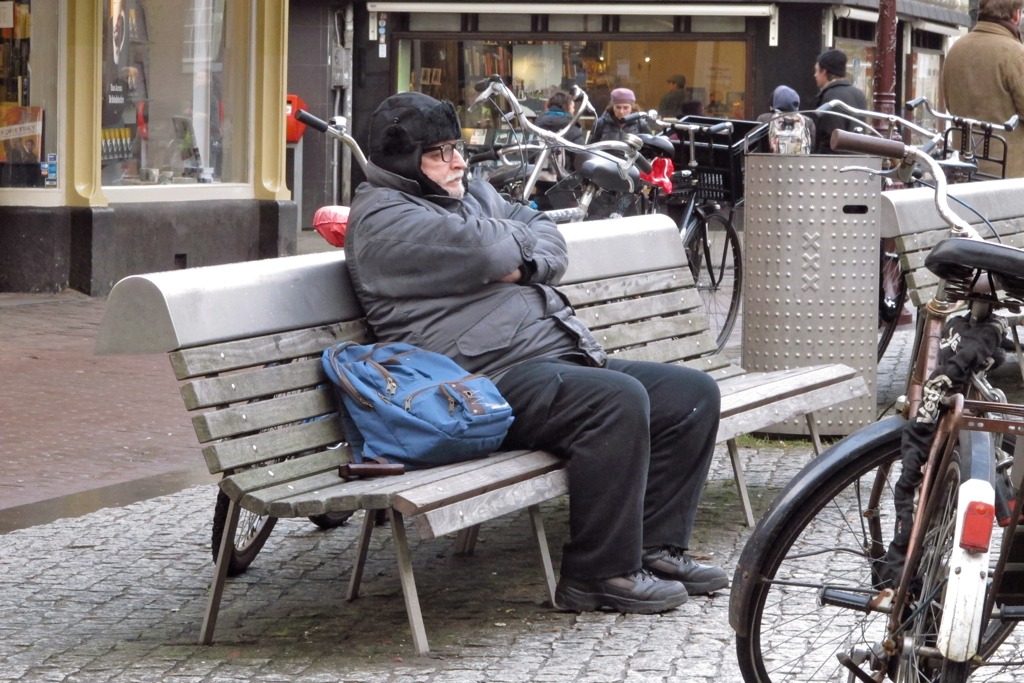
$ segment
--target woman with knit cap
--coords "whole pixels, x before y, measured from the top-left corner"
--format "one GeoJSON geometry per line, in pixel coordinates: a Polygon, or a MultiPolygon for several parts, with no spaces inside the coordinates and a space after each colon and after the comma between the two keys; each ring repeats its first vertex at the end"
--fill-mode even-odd
{"type": "Polygon", "coordinates": [[[594,125],[591,136],[588,142],[592,143],[607,140],[622,140],[625,134],[650,134],[650,129],[646,122],[642,120],[623,122],[622,119],[632,113],[639,111],[633,91],[627,88],[616,88],[611,93],[611,101],[606,110],[594,125]]]}

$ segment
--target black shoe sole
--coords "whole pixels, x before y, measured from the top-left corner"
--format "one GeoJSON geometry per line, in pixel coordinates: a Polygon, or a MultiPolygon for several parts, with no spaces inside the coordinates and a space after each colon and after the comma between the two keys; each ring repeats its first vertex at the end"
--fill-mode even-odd
{"type": "Polygon", "coordinates": [[[685,604],[689,597],[685,593],[660,600],[638,600],[610,594],[586,592],[577,590],[570,587],[560,587],[556,592],[556,607],[577,612],[594,611],[605,609],[613,610],[620,613],[655,614],[667,611],[685,604]]]}
{"type": "Polygon", "coordinates": [[[702,582],[694,582],[682,581],[676,577],[669,573],[661,572],[648,567],[648,571],[661,579],[678,581],[683,584],[689,595],[706,595],[719,590],[727,588],[729,584],[728,578],[724,576],[702,582]]]}

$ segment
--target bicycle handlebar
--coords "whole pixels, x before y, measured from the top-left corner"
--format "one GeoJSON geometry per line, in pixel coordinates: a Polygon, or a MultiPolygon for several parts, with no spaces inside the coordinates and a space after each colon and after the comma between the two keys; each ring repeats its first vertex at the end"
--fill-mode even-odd
{"type": "Polygon", "coordinates": [[[300,109],[295,112],[295,119],[300,122],[305,124],[323,133],[327,133],[329,128],[328,123],[304,110],[300,109]]]}
{"type": "MultiPolygon", "coordinates": [[[[532,133],[545,145],[531,175],[523,186],[524,196],[531,191],[547,158],[546,154],[552,147],[560,147],[570,151],[594,153],[615,163],[624,179],[630,168],[635,165],[641,170],[647,165],[646,173],[650,173],[651,167],[639,153],[642,141],[635,136],[628,136],[626,141],[605,141],[585,146],[570,142],[561,136],[579,119],[584,107],[589,106],[589,101],[578,85],[574,85],[571,93],[573,97],[582,99],[583,103],[566,128],[557,133],[538,127],[526,118],[522,106],[514,94],[500,76],[495,74],[477,84],[477,89],[483,88],[475,100],[472,106],[480,104],[495,95],[500,95],[506,99],[522,130],[532,133]],[[626,153],[624,158],[600,153],[604,150],[612,150],[626,153]]],[[[502,153],[509,153],[514,148],[505,148],[502,153]]],[[[507,121],[507,115],[501,114],[507,121]]]]}
{"type": "Polygon", "coordinates": [[[926,97],[919,97],[905,103],[905,107],[911,111],[923,104],[928,114],[935,118],[951,122],[958,127],[977,128],[985,132],[990,132],[998,127],[1007,132],[1012,132],[1019,123],[1020,118],[1016,113],[1003,123],[992,123],[953,115],[936,111],[926,97]]]}
{"type": "MultiPolygon", "coordinates": [[[[965,221],[950,210],[947,199],[947,181],[940,165],[931,155],[917,147],[892,140],[881,139],[840,130],[835,130],[832,134],[830,142],[832,149],[839,151],[854,151],[874,156],[899,158],[905,162],[920,163],[928,167],[935,181],[934,192],[935,196],[934,200],[935,206],[940,216],[951,228],[951,236],[980,239],[978,233],[965,221]]],[[[879,173],[874,169],[855,167],[848,167],[841,170],[859,170],[871,173],[879,173]]]]}
{"type": "Polygon", "coordinates": [[[299,109],[295,114],[295,119],[341,142],[348,147],[362,170],[366,172],[367,162],[366,157],[355,140],[347,132],[347,124],[344,117],[335,117],[328,123],[304,110],[299,109]]]}
{"type": "Polygon", "coordinates": [[[649,174],[653,171],[653,166],[651,161],[641,154],[637,154],[634,160],[634,164],[642,174],[649,174]]]}
{"type": "Polygon", "coordinates": [[[854,152],[874,156],[903,159],[907,154],[907,145],[897,141],[851,133],[837,128],[831,134],[830,145],[833,150],[854,152]]]}

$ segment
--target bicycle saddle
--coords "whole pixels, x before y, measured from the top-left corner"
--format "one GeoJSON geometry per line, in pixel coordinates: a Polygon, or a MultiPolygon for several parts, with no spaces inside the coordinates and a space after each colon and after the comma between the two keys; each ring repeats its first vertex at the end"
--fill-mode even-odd
{"type": "Polygon", "coordinates": [[[659,157],[672,158],[675,154],[675,148],[672,142],[663,137],[647,134],[640,134],[639,136],[643,142],[642,153],[649,158],[654,157],[659,157]]]}
{"type": "Polygon", "coordinates": [[[489,176],[486,180],[493,186],[499,189],[503,187],[508,183],[518,179],[525,179],[533,172],[534,165],[528,165],[524,171],[521,164],[499,171],[489,176]]]}
{"type": "Polygon", "coordinates": [[[989,272],[1001,279],[1005,290],[1018,296],[1024,293],[1024,250],[1005,245],[964,238],[950,238],[939,243],[928,254],[925,260],[925,266],[937,276],[946,280],[960,280],[972,278],[975,270],[981,270],[989,272]]]}
{"type": "Polygon", "coordinates": [[[579,172],[581,176],[591,181],[603,190],[618,192],[633,192],[641,187],[640,171],[635,167],[630,167],[627,177],[622,179],[615,163],[606,159],[592,156],[579,165],[579,172]]]}

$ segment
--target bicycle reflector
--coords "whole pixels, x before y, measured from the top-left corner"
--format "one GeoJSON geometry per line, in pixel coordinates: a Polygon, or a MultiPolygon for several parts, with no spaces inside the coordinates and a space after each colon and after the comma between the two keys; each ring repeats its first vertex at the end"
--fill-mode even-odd
{"type": "Polygon", "coordinates": [[[981,553],[987,552],[989,548],[995,514],[995,509],[993,505],[978,501],[972,501],[967,504],[967,508],[965,512],[960,543],[960,547],[970,552],[981,553]]]}

